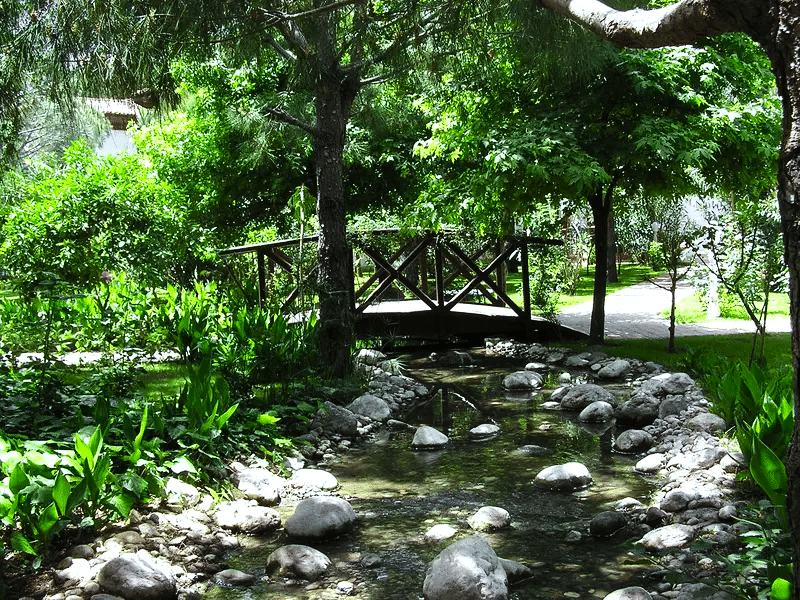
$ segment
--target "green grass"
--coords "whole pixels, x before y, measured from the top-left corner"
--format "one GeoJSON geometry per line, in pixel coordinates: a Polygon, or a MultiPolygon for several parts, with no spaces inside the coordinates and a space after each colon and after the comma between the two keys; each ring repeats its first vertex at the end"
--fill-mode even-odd
{"type": "MultiPolygon", "coordinates": [[[[676,323],[694,323],[706,321],[707,312],[705,303],[701,299],[699,293],[695,292],[690,296],[683,299],[676,304],[676,323]]],[[[751,320],[744,308],[734,296],[729,296],[720,303],[720,319],[751,320]]],[[[775,293],[770,295],[768,310],[768,316],[789,316],[789,296],[784,293],[775,293]]],[[[669,309],[661,313],[664,318],[669,318],[669,309]]]]}
{"type": "MultiPolygon", "coordinates": [[[[702,302],[699,292],[695,292],[688,297],[683,299],[676,303],[676,323],[682,324],[697,323],[705,321],[707,316],[707,308],[704,302],[702,302]]],[[[661,312],[662,317],[669,319],[670,309],[661,312]]]]}
{"type": "Polygon", "coordinates": [[[160,398],[161,396],[170,397],[178,394],[181,388],[184,384],[187,376],[187,369],[185,365],[180,363],[153,363],[145,366],[145,371],[138,379],[145,397],[153,397],[160,398]]]}
{"type": "MultiPolygon", "coordinates": [[[[706,352],[721,357],[729,358],[732,363],[738,361],[748,362],[753,342],[753,334],[733,334],[729,335],[699,336],[676,338],[676,352],[671,354],[667,352],[668,339],[607,340],[604,349],[611,355],[659,363],[672,370],[685,370],[691,352],[706,352]]],[[[769,368],[779,368],[792,365],[790,333],[773,333],[767,335],[764,348],[766,363],[769,368]]],[[[576,349],[585,348],[584,344],[569,344],[576,349]]]]}

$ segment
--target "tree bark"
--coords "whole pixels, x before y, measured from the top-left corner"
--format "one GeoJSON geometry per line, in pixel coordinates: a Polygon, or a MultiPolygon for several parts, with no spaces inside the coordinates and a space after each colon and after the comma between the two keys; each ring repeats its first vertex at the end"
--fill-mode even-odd
{"type": "Polygon", "coordinates": [[[593,307],[590,323],[589,344],[604,344],[605,300],[607,285],[608,229],[607,225],[611,206],[611,188],[605,195],[602,189],[589,196],[588,201],[592,211],[594,228],[595,270],[593,292],[593,307]]]}
{"type": "MultiPolygon", "coordinates": [[[[320,366],[334,377],[346,377],[351,371],[351,352],[354,336],[352,264],[352,252],[346,237],[346,210],[344,197],[342,161],[351,106],[359,90],[357,73],[344,76],[339,66],[336,45],[336,11],[325,11],[317,15],[318,53],[315,72],[316,79],[315,96],[316,128],[313,137],[313,144],[316,166],[317,194],[317,214],[319,222],[318,255],[318,277],[319,314],[318,337],[320,366]]],[[[324,3],[317,1],[315,7],[324,3]]]]}
{"type": "Polygon", "coordinates": [[[773,10],[777,20],[773,23],[774,43],[763,45],[771,61],[783,107],[783,135],[778,170],[778,199],[781,218],[785,257],[790,277],[789,285],[792,359],[794,374],[795,424],[786,464],[788,479],[787,507],[792,535],[794,571],[792,591],[792,597],[796,600],[800,599],[800,66],[796,58],[800,52],[800,2],[772,0],[773,10]]]}
{"type": "Polygon", "coordinates": [[[608,249],[606,262],[607,268],[607,283],[617,283],[619,279],[617,267],[617,250],[614,211],[610,208],[607,218],[607,230],[608,228],[607,239],[608,249]]]}

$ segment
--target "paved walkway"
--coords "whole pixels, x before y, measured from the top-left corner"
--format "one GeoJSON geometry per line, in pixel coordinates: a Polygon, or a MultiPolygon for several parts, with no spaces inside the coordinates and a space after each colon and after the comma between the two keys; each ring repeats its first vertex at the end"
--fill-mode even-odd
{"type": "MultiPolygon", "coordinates": [[[[624,289],[607,296],[605,306],[605,339],[667,339],[669,335],[669,320],[659,315],[670,308],[670,292],[648,281],[624,289]]],[[[751,321],[727,320],[714,320],[700,323],[684,324],[676,324],[676,338],[705,335],[744,333],[753,333],[757,330],[751,321]]],[[[570,307],[558,314],[558,320],[563,325],[589,335],[592,305],[590,301],[570,307]]],[[[790,332],[789,317],[767,319],[767,332],[790,332]]],[[[686,283],[682,283],[675,294],[678,301],[690,295],[693,291],[686,283]]],[[[665,276],[656,281],[668,286],[669,279],[665,276]]]]}

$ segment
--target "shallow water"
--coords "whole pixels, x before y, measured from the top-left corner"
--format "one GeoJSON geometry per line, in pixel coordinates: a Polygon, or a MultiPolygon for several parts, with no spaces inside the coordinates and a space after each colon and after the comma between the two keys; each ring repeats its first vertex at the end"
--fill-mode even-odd
{"type": "MultiPolygon", "coordinates": [[[[612,430],[601,434],[584,429],[564,414],[541,408],[547,393],[504,394],[499,387],[502,376],[514,369],[505,364],[501,367],[485,366],[455,371],[415,370],[412,375],[434,386],[444,385],[443,394],[407,415],[406,423],[431,425],[447,433],[452,440],[445,450],[433,452],[411,451],[412,431],[382,432],[376,438],[342,455],[329,469],[342,484],[338,493],[350,501],[361,521],[354,532],[340,539],[313,546],[326,553],[340,572],[333,579],[367,583],[356,597],[377,600],[418,600],[427,566],[448,543],[472,533],[466,519],[484,505],[502,506],[512,514],[512,528],[486,535],[498,555],[533,567],[535,577],[512,588],[512,599],[603,598],[610,590],[642,583],[652,564],[635,549],[631,539],[594,540],[585,535],[580,543],[567,543],[564,536],[573,529],[586,534],[590,518],[621,498],[633,497],[647,503],[653,490],[648,481],[632,473],[634,458],[611,453],[612,430]],[[572,493],[557,493],[538,489],[533,482],[537,473],[547,466],[572,461],[584,463],[595,481],[588,489],[572,493]],[[487,421],[501,426],[501,436],[486,442],[467,441],[468,430],[487,421]],[[436,544],[426,542],[423,534],[435,524],[448,524],[460,531],[456,538],[436,544]],[[553,452],[544,458],[514,453],[527,443],[542,446],[553,452]],[[379,554],[383,565],[377,569],[363,569],[358,562],[362,554],[379,554]]],[[[336,591],[270,583],[243,590],[214,590],[209,597],[237,599],[288,598],[306,599],[336,597],[336,591]]],[[[248,547],[228,560],[230,567],[262,575],[267,555],[278,547],[291,542],[281,533],[266,539],[250,538],[248,547]]],[[[280,509],[284,520],[292,514],[291,506],[280,509]]]]}

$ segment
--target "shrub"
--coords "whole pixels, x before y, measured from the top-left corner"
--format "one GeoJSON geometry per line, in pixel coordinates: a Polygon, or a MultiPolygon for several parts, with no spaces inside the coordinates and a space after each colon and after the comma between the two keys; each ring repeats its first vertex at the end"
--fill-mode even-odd
{"type": "Polygon", "coordinates": [[[2,231],[3,244],[0,248],[0,267],[6,269],[19,288],[27,295],[33,295],[37,281],[54,277],[75,286],[82,291],[91,291],[101,286],[100,276],[103,271],[126,272],[129,277],[147,285],[163,285],[169,281],[185,282],[198,267],[209,260],[209,233],[196,224],[190,225],[185,217],[187,209],[173,188],[155,179],[136,156],[99,158],[85,145],[78,141],[65,152],[63,167],[37,174],[27,179],[22,200],[9,210],[2,231]]]}

